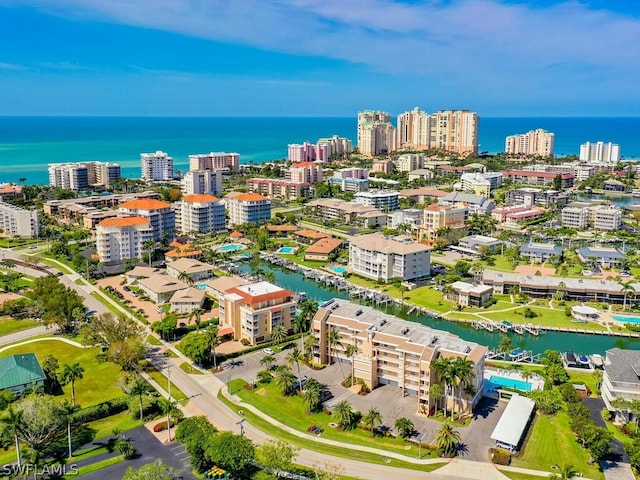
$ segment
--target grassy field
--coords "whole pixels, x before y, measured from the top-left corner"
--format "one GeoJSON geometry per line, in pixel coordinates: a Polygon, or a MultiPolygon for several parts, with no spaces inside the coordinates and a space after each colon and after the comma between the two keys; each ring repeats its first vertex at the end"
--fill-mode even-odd
{"type": "Polygon", "coordinates": [[[32,239],[10,238],[0,238],[0,248],[11,248],[20,246],[25,245],[29,245],[38,243],[38,239],[32,239]]]}
{"type": "Polygon", "coordinates": [[[101,292],[100,293],[96,292],[91,292],[91,296],[92,296],[98,301],[111,311],[113,313],[116,315],[120,315],[122,312],[119,310],[112,304],[107,300],[105,298],[101,292]]]}
{"type": "MultiPolygon", "coordinates": [[[[144,368],[145,372],[157,383],[166,391],[168,391],[169,385],[168,379],[163,373],[159,371],[153,366],[147,362],[144,368]]],[[[188,401],[188,397],[176,386],[172,382],[171,387],[171,397],[182,405],[186,405],[188,401]]]]}
{"type": "MultiPolygon", "coordinates": [[[[251,404],[266,413],[271,417],[290,427],[305,433],[311,425],[321,426],[324,430],[322,437],[353,444],[385,449],[414,458],[418,452],[417,446],[406,443],[402,438],[392,438],[388,437],[376,438],[370,438],[370,432],[357,428],[347,431],[340,431],[328,425],[333,421],[332,417],[323,412],[310,414],[306,405],[300,396],[283,397],[273,382],[268,384],[259,384],[256,390],[246,390],[242,387],[247,383],[240,379],[236,379],[231,382],[231,391],[240,397],[247,403],[251,404]]],[[[395,419],[384,419],[386,425],[391,425],[395,419]]],[[[427,458],[434,453],[425,454],[426,449],[422,449],[423,457],[427,458]]]]}
{"type": "Polygon", "coordinates": [[[17,320],[10,317],[0,317],[0,336],[6,335],[36,327],[43,324],[35,320],[29,319],[17,320]]]}
{"type": "Polygon", "coordinates": [[[517,457],[513,457],[512,466],[542,470],[552,471],[552,466],[566,463],[571,464],[584,476],[596,480],[603,480],[604,476],[597,466],[588,465],[589,453],[578,444],[569,426],[569,417],[564,411],[554,415],[536,415],[529,437],[525,444],[524,451],[517,457]]]}
{"type": "Polygon", "coordinates": [[[502,312],[490,312],[482,313],[482,316],[492,320],[506,320],[515,323],[531,323],[537,325],[590,330],[605,330],[605,327],[592,322],[586,323],[580,323],[574,322],[571,318],[566,316],[564,308],[552,309],[547,307],[531,306],[523,306],[516,309],[502,312]],[[538,315],[533,318],[525,318],[523,313],[526,308],[529,308],[538,315]]]}
{"type": "Polygon", "coordinates": [[[503,470],[500,470],[500,473],[513,480],[540,480],[546,477],[542,477],[537,475],[531,475],[522,473],[503,470]]]}
{"type": "Polygon", "coordinates": [[[110,437],[114,429],[118,429],[124,431],[130,430],[138,427],[143,424],[137,420],[134,420],[130,412],[125,411],[118,414],[88,423],[85,425],[90,429],[95,431],[94,435],[94,439],[101,439],[110,437]]]}
{"type": "Polygon", "coordinates": [[[184,371],[186,373],[196,375],[201,375],[202,373],[201,371],[195,368],[187,362],[183,362],[180,366],[180,369],[184,371]]]}
{"type": "MultiPolygon", "coordinates": [[[[301,438],[276,428],[270,423],[249,411],[243,411],[242,415],[246,418],[248,422],[273,437],[287,442],[293,445],[314,450],[323,453],[338,457],[348,458],[369,463],[409,469],[427,472],[431,472],[447,464],[446,461],[425,465],[418,465],[404,461],[372,454],[358,450],[338,449],[332,446],[319,443],[314,441],[313,436],[309,436],[309,439],[301,438]]],[[[238,413],[242,409],[219,393],[217,398],[220,400],[235,412],[238,413]]]]}
{"type": "MultiPolygon", "coordinates": [[[[121,373],[121,369],[113,363],[98,361],[96,357],[99,352],[99,348],[80,348],[55,339],[44,339],[37,342],[11,348],[4,351],[2,355],[36,352],[41,360],[45,355],[50,354],[57,358],[61,367],[65,364],[72,364],[77,361],[84,369],[84,377],[75,382],[76,401],[79,406],[85,407],[124,395],[117,386],[121,373]]],[[[71,385],[62,386],[64,397],[71,399],[71,385]]]]}
{"type": "Polygon", "coordinates": [[[79,478],[83,476],[106,468],[111,466],[125,461],[122,456],[118,455],[118,456],[109,458],[80,468],[75,473],[71,473],[61,478],[68,480],[79,478]]]}

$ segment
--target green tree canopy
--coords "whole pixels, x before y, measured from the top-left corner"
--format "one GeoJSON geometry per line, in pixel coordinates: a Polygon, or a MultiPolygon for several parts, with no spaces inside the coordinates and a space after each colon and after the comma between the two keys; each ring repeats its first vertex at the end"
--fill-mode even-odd
{"type": "Polygon", "coordinates": [[[146,464],[136,469],[133,466],[128,468],[125,473],[122,480],[175,480],[177,478],[177,470],[164,464],[159,460],[154,461],[156,462],[146,464]]]}
{"type": "Polygon", "coordinates": [[[255,448],[251,440],[244,436],[225,431],[211,438],[206,451],[207,458],[213,463],[235,475],[241,478],[248,478],[247,471],[254,460],[255,454],[255,448]]]}

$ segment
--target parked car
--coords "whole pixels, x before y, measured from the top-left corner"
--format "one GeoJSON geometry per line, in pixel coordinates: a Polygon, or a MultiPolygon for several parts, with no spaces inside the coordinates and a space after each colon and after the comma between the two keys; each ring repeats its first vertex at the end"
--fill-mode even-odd
{"type": "Polygon", "coordinates": [[[270,348],[264,348],[263,351],[266,355],[273,355],[276,353],[270,348]]]}
{"type": "Polygon", "coordinates": [[[303,377],[298,378],[294,384],[294,388],[296,389],[304,387],[308,379],[308,377],[306,376],[301,376],[303,377]]]}

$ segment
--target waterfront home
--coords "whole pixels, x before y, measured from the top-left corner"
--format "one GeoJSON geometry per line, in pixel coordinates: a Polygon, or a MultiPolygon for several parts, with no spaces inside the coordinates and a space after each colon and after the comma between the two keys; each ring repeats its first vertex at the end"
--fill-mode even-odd
{"type": "Polygon", "coordinates": [[[460,281],[456,281],[449,285],[448,292],[444,295],[447,299],[465,307],[469,306],[476,307],[482,307],[487,301],[491,299],[493,292],[493,287],[486,285],[473,285],[469,283],[460,281]]]}
{"type": "Polygon", "coordinates": [[[530,243],[520,247],[520,256],[529,258],[531,262],[538,263],[545,263],[552,257],[561,257],[563,252],[562,247],[556,245],[552,243],[530,243]]]}
{"type": "Polygon", "coordinates": [[[576,251],[581,262],[584,263],[593,263],[602,268],[611,268],[617,266],[622,260],[626,258],[626,255],[614,248],[608,247],[584,247],[577,250],[576,251]]]}
{"type": "Polygon", "coordinates": [[[601,395],[607,409],[616,412],[616,421],[623,422],[629,421],[631,414],[627,409],[621,410],[614,407],[612,403],[618,398],[630,401],[640,400],[640,351],[615,348],[606,351],[601,389],[601,395]]]}

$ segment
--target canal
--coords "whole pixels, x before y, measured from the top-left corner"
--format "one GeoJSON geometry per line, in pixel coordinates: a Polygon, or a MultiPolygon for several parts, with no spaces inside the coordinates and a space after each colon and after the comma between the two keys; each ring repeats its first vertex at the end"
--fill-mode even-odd
{"type": "MultiPolygon", "coordinates": [[[[542,354],[545,350],[572,351],[578,353],[590,354],[597,353],[603,355],[607,349],[616,347],[628,349],[640,349],[640,339],[568,333],[548,332],[539,336],[510,334],[514,346],[529,350],[536,354],[542,354]]],[[[429,315],[419,314],[407,315],[407,308],[394,305],[387,308],[382,306],[376,307],[389,313],[408,320],[417,322],[430,327],[451,332],[466,340],[493,348],[497,348],[503,334],[499,332],[489,332],[485,330],[477,330],[466,324],[435,318],[429,315]]],[[[261,267],[264,271],[269,271],[273,272],[278,285],[294,292],[305,292],[311,300],[325,301],[334,298],[350,299],[348,293],[324,286],[306,278],[301,274],[262,262],[261,267]]],[[[246,263],[240,263],[238,268],[246,273],[251,271],[246,263]]]]}

